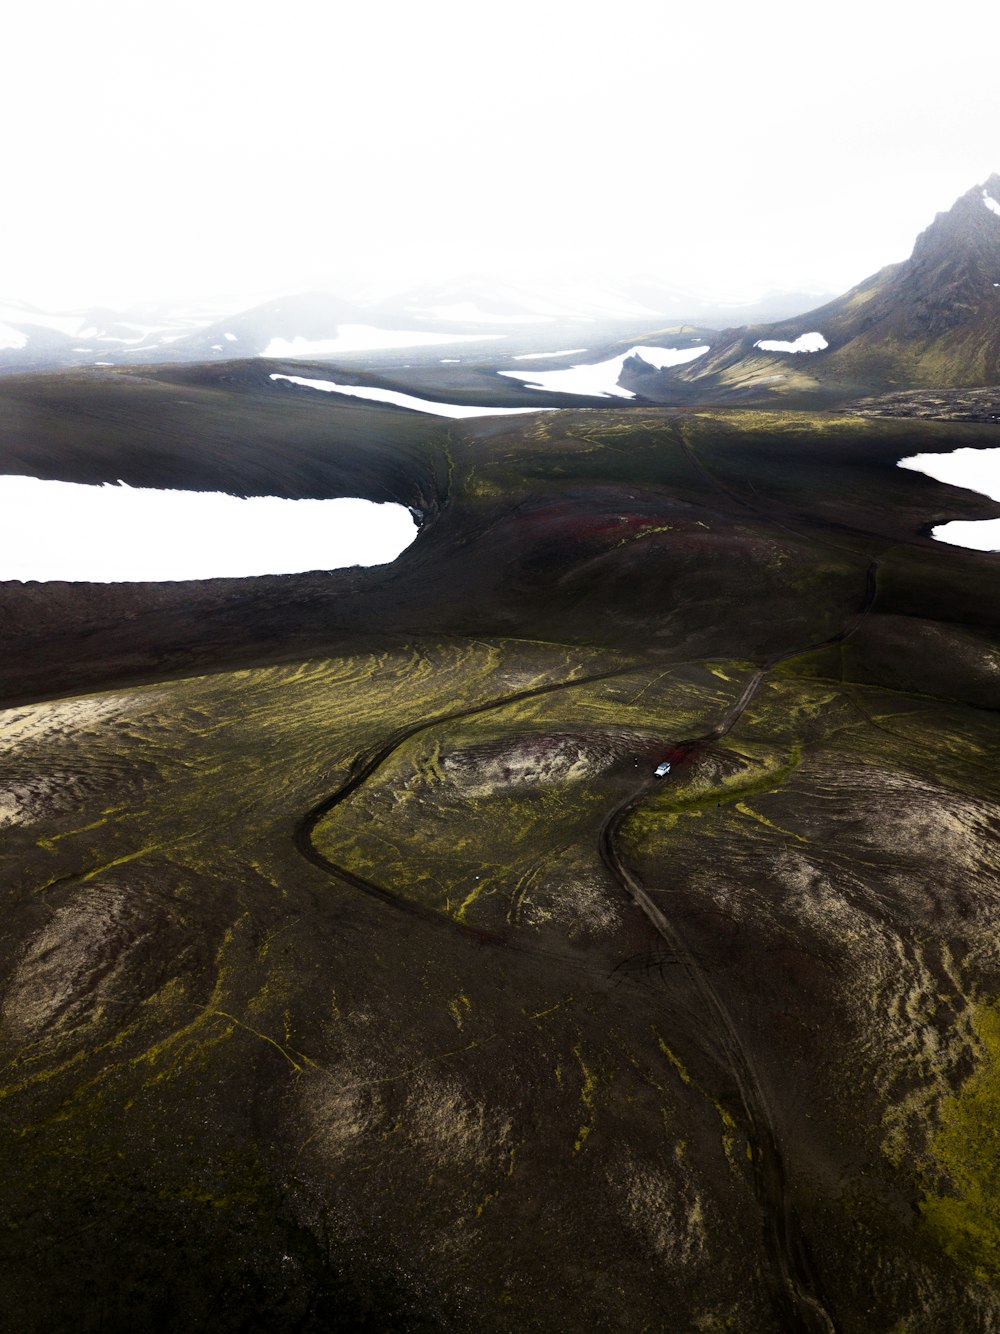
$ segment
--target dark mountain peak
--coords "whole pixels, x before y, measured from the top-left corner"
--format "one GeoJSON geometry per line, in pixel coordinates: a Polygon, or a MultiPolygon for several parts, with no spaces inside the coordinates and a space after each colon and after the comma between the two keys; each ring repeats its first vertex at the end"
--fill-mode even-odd
{"type": "Polygon", "coordinates": [[[982,183],[974,186],[957,199],[949,210],[937,214],[933,222],[917,237],[910,262],[920,262],[928,258],[937,259],[945,257],[945,252],[989,257],[1000,262],[1000,175],[993,173],[982,183]]]}
{"type": "Polygon", "coordinates": [[[981,386],[1000,383],[1000,175],[994,173],[967,191],[918,236],[910,258],[879,270],[840,297],[801,316],[771,324],[723,331],[707,357],[662,375],[673,385],[698,386],[685,393],[725,401],[734,396],[824,396],[831,401],[874,389],[981,386]],[[817,332],[826,340],[821,348],[810,348],[801,339],[817,332]]]}
{"type": "Polygon", "coordinates": [[[917,239],[910,259],[902,266],[889,294],[897,313],[899,331],[911,338],[926,338],[980,323],[995,324],[997,311],[995,282],[1000,281],[1000,178],[994,173],[983,183],[970,188],[946,213],[941,213],[917,239]]]}

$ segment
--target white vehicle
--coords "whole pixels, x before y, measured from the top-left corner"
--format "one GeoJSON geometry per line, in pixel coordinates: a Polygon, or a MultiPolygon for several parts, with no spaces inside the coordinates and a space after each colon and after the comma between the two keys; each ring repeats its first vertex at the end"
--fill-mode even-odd
{"type": "Polygon", "coordinates": [[[661,778],[670,772],[671,768],[671,764],[667,761],[662,761],[656,768],[654,772],[654,777],[661,778]]]}

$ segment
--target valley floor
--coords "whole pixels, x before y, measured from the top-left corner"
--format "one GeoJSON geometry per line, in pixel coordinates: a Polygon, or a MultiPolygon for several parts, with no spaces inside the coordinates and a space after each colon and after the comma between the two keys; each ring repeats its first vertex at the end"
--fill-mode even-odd
{"type": "Polygon", "coordinates": [[[129,467],[134,482],[191,477],[223,489],[241,469],[274,494],[275,431],[302,427],[290,493],[391,495],[427,516],[416,542],[387,569],[181,586],[5,585],[0,748],[2,1061],[0,1116],[6,1207],[0,1262],[1,1322],[19,1330],[739,1330],[977,1334],[1000,1329],[1000,1179],[993,1130],[1000,1112],[1000,738],[995,557],[933,544],[931,524],[990,516],[992,503],[895,466],[918,449],[996,446],[997,428],[975,423],[905,423],[820,414],[574,411],[437,428],[318,406],[269,417],[267,386],[114,381],[84,419],[110,454],[75,455],[77,405],[46,400],[44,422],[18,446],[39,474],[129,467]],[[211,429],[166,451],[161,423],[192,394],[211,429]]]}
{"type": "Polygon", "coordinates": [[[841,680],[807,658],[765,672],[728,733],[711,735],[756,676],[748,661],[672,662],[506,639],[448,642],[208,676],[15,708],[0,715],[7,922],[4,990],[8,1224],[2,1292],[8,1319],[24,1328],[123,1328],[129,1323],[244,1329],[249,1291],[260,1327],[349,1327],[364,1310],[373,1327],[561,1329],[568,1309],[580,1328],[711,1328],[984,1329],[997,1317],[996,1165],[982,1123],[997,1107],[998,758],[1000,722],[980,710],[841,680]]]}

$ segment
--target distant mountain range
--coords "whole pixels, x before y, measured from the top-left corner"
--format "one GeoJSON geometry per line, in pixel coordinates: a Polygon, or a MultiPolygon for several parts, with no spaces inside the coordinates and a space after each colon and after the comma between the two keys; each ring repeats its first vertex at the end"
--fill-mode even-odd
{"type": "Polygon", "coordinates": [[[751,304],[717,304],[650,278],[636,278],[612,287],[561,284],[541,285],[501,283],[475,276],[446,283],[424,285],[390,296],[348,300],[322,291],[289,295],[242,310],[157,306],[48,312],[15,300],[0,301],[0,372],[64,368],[79,366],[211,361],[260,356],[326,358],[396,348],[442,347],[474,339],[507,355],[530,349],[542,351],[585,341],[589,346],[658,328],[666,321],[684,321],[716,328],[735,320],[784,318],[808,306],[816,298],[800,292],[773,292],[751,304]]]}
{"type": "Polygon", "coordinates": [[[499,282],[477,276],[350,300],[323,292],[299,293],[235,311],[154,306],[52,313],[14,301],[0,302],[0,371],[232,360],[259,357],[337,360],[364,355],[367,364],[396,348],[415,366],[436,365],[451,345],[469,344],[476,352],[471,361],[487,365],[531,353],[580,348],[584,360],[599,360],[635,343],[652,342],[667,324],[687,323],[711,346],[709,352],[686,364],[657,371],[634,355],[625,362],[618,384],[651,403],[840,402],[859,396],[930,388],[951,389],[990,385],[1000,381],[1000,176],[995,174],[963,195],[919,236],[909,260],[887,266],[842,295],[819,306],[804,293],[772,293],[751,306],[713,303],[651,277],[630,278],[614,284],[499,282]]]}
{"type": "Polygon", "coordinates": [[[741,397],[759,401],[771,397],[842,400],[853,395],[921,388],[960,388],[996,384],[1000,379],[1000,175],[995,174],[960,197],[949,211],[940,214],[917,239],[910,259],[885,267],[833,301],[801,315],[768,324],[755,324],[722,331],[705,357],[681,367],[642,377],[642,395],[661,401],[728,401],[741,397]]]}

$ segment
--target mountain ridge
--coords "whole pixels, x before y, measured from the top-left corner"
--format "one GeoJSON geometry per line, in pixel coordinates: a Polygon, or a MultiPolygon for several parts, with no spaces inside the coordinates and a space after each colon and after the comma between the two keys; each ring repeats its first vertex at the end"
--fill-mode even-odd
{"type": "Polygon", "coordinates": [[[882,390],[977,387],[996,382],[1000,374],[1000,176],[995,173],[971,188],[918,235],[909,259],[883,267],[837,298],[800,316],[770,324],[745,326],[722,331],[711,352],[694,364],[663,373],[658,387],[661,394],[667,387],[687,397],[815,395],[839,398],[882,390]],[[775,351],[759,346],[770,341],[792,343],[810,333],[820,333],[828,346],[818,351],[775,351]]]}

